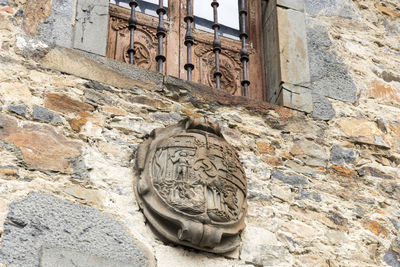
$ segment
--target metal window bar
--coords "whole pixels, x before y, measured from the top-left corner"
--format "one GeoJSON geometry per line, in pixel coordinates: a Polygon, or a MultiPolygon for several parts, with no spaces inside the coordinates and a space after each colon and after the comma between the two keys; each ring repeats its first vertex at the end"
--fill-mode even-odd
{"type": "MultiPolygon", "coordinates": [[[[239,26],[240,30],[239,37],[241,41],[242,47],[240,51],[240,57],[243,67],[243,78],[241,82],[244,96],[248,97],[248,88],[250,84],[247,73],[247,65],[249,61],[249,53],[246,47],[248,36],[246,29],[248,12],[247,9],[247,0],[238,0],[239,4],[239,26]]],[[[187,72],[187,80],[192,82],[192,73],[194,69],[194,66],[192,62],[192,47],[194,44],[194,37],[192,27],[194,21],[192,0],[186,0],[186,4],[187,12],[184,18],[187,27],[185,37],[184,43],[187,48],[187,63],[183,66],[187,72]]],[[[216,88],[220,89],[222,73],[220,69],[220,56],[222,49],[219,33],[221,26],[218,22],[218,10],[219,4],[217,0],[213,0],[211,6],[213,9],[214,20],[212,27],[214,31],[213,50],[215,57],[215,69],[214,76],[216,80],[216,88]]],[[[163,64],[167,58],[163,54],[163,40],[167,33],[163,18],[166,13],[163,3],[163,0],[159,0],[159,6],[156,12],[159,17],[159,24],[157,28],[158,46],[158,53],[155,59],[158,65],[158,72],[163,73],[163,64]]],[[[137,22],[135,10],[138,5],[138,1],[132,0],[129,3],[131,10],[131,15],[128,21],[130,33],[130,45],[128,51],[130,64],[134,64],[134,57],[135,53],[134,42],[134,32],[136,29],[137,22]]]]}
{"type": "Polygon", "coordinates": [[[158,46],[158,54],[155,58],[158,64],[158,72],[162,73],[163,71],[163,63],[165,62],[166,58],[163,54],[163,40],[166,35],[166,29],[163,22],[163,17],[166,13],[166,9],[165,9],[163,4],[163,0],[159,0],[159,6],[157,10],[157,13],[159,17],[159,24],[157,28],[158,46]]]}
{"type": "Polygon", "coordinates": [[[134,44],[134,32],[136,29],[137,20],[136,17],[135,10],[138,5],[137,1],[133,0],[129,2],[129,4],[131,8],[131,15],[128,21],[129,26],[128,27],[130,31],[130,45],[128,50],[129,58],[129,62],[130,64],[134,64],[134,57],[135,53],[134,44]]]}
{"type": "Polygon", "coordinates": [[[249,53],[246,47],[246,42],[248,38],[248,35],[246,31],[247,17],[248,12],[246,7],[247,1],[243,0],[240,0],[239,14],[240,18],[240,34],[239,36],[241,40],[242,46],[240,53],[242,65],[243,65],[243,81],[242,79],[241,84],[243,87],[243,93],[245,97],[248,97],[248,88],[250,84],[250,81],[248,80],[247,71],[247,64],[249,60],[249,53]]]}
{"type": "Polygon", "coordinates": [[[192,81],[192,72],[194,68],[194,66],[192,63],[192,47],[194,43],[194,38],[192,30],[192,24],[194,20],[193,14],[192,11],[192,0],[187,0],[186,9],[187,7],[187,14],[184,18],[185,23],[186,21],[187,27],[184,44],[187,46],[187,62],[184,66],[184,67],[187,72],[187,79],[188,81],[192,81]]]}
{"type": "Polygon", "coordinates": [[[222,74],[220,70],[220,60],[219,56],[221,52],[221,42],[219,38],[219,32],[220,26],[218,23],[218,10],[219,4],[217,0],[213,0],[212,4],[211,5],[213,9],[214,22],[212,26],[214,33],[213,47],[213,51],[215,55],[215,68],[214,77],[216,80],[216,88],[220,90],[221,84],[221,78],[222,74]]]}

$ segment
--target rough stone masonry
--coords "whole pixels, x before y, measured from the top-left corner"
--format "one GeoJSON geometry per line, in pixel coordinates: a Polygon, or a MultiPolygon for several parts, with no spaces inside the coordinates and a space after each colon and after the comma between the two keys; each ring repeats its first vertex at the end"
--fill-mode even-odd
{"type": "Polygon", "coordinates": [[[306,0],[307,35],[311,59],[325,62],[320,70],[316,61],[310,66],[319,105],[326,111],[317,116],[242,98],[231,97],[224,92],[138,69],[97,56],[49,44],[39,38],[46,30],[39,25],[48,19],[51,1],[0,0],[0,266],[68,266],[70,259],[78,266],[133,266],[143,264],[165,266],[399,266],[400,250],[400,169],[400,77],[400,12],[397,0],[354,0],[328,1],[306,0]],[[224,137],[238,152],[248,180],[248,212],[245,231],[241,234],[242,244],[235,252],[219,256],[169,244],[158,239],[146,224],[133,192],[135,173],[136,148],[152,130],[173,124],[189,116],[205,116],[221,125],[224,137]],[[46,7],[38,18],[28,7],[33,1],[46,7]],[[331,91],[323,84],[332,79],[338,82],[331,91]],[[25,27],[32,20],[41,22],[27,31],[25,27]]]}

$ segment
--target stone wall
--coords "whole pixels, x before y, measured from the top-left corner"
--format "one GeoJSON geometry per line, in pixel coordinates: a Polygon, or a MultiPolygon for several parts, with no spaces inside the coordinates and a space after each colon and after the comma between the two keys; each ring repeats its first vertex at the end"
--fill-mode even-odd
{"type": "Polygon", "coordinates": [[[364,0],[346,1],[307,1],[307,39],[313,85],[316,91],[314,105],[320,105],[319,120],[303,113],[239,97],[232,97],[220,91],[142,70],[97,56],[51,45],[26,34],[23,23],[29,15],[24,0],[0,0],[0,266],[63,266],[68,260],[79,266],[135,266],[145,264],[163,266],[400,266],[400,214],[399,210],[400,190],[399,174],[400,154],[400,42],[400,10],[395,0],[377,1],[364,0]],[[155,236],[146,224],[133,193],[135,177],[134,163],[136,148],[153,129],[173,124],[188,116],[207,116],[221,125],[224,136],[238,151],[248,179],[249,209],[240,249],[226,255],[214,255],[164,243],[155,236]],[[357,90],[349,89],[349,78],[357,90]],[[326,86],[328,79],[335,87],[326,86]]]}

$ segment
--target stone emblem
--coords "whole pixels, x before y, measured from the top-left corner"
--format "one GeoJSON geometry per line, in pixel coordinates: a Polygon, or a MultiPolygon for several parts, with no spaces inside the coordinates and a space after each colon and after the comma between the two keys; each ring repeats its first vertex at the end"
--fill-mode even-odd
{"type": "Polygon", "coordinates": [[[221,133],[219,126],[209,122],[204,118],[182,120],[176,125],[161,129],[154,130],[148,139],[139,146],[137,156],[138,179],[136,187],[136,193],[145,216],[151,225],[164,239],[179,244],[214,253],[224,253],[235,249],[240,243],[239,235],[245,226],[244,221],[247,210],[247,186],[244,170],[233,147],[226,142],[221,133]]]}

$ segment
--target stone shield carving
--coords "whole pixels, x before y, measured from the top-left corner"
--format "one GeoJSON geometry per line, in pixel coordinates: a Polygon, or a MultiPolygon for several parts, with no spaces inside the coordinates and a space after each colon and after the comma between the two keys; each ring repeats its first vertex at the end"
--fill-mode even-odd
{"type": "Polygon", "coordinates": [[[153,228],[163,237],[169,241],[179,244],[215,253],[224,253],[235,249],[240,243],[240,233],[245,226],[244,220],[247,210],[247,186],[244,170],[233,147],[228,144],[223,137],[218,126],[209,122],[204,117],[195,119],[185,119],[176,125],[161,129],[154,130],[148,139],[139,146],[137,154],[137,167],[139,174],[136,189],[138,199],[145,216],[153,228]]]}

